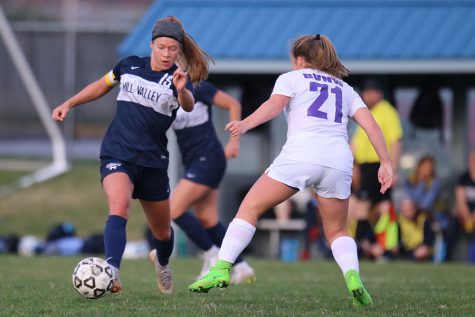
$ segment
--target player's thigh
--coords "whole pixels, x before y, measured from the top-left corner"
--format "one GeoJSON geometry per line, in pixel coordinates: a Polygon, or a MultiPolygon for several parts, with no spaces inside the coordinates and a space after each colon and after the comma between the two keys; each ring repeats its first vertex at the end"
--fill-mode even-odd
{"type": "Polygon", "coordinates": [[[343,235],[347,235],[348,203],[349,199],[327,198],[316,195],[319,210],[322,222],[325,235],[327,240],[330,244],[336,238],[343,235]]]}
{"type": "Polygon", "coordinates": [[[170,204],[169,199],[164,200],[160,201],[150,201],[139,199],[147,219],[150,228],[155,237],[159,240],[167,240],[170,238],[171,230],[171,225],[170,204]]]}
{"type": "Polygon", "coordinates": [[[218,190],[212,189],[200,199],[196,201],[194,205],[193,204],[193,209],[197,217],[201,223],[205,228],[209,228],[214,226],[218,223],[219,219],[218,210],[218,190]]]}
{"type": "Polygon", "coordinates": [[[171,195],[170,199],[170,203],[171,213],[172,219],[175,219],[181,215],[194,204],[199,200],[207,195],[213,189],[208,186],[196,183],[186,179],[180,179],[179,183],[174,189],[171,195]]]}
{"type": "Polygon", "coordinates": [[[115,172],[117,173],[112,173],[105,176],[102,182],[104,192],[107,198],[109,211],[111,215],[112,214],[118,215],[123,217],[128,218],[132,194],[134,187],[129,177],[126,173],[122,172],[115,172]]]}
{"type": "Polygon", "coordinates": [[[298,190],[274,179],[264,173],[254,184],[246,195],[240,206],[236,216],[253,224],[257,223],[257,218],[269,209],[289,198],[293,195],[298,192],[298,190]]]}

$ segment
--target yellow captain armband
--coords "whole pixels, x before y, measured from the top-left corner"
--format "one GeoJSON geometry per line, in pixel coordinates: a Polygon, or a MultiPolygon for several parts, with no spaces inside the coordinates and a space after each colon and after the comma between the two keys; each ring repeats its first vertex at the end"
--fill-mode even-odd
{"type": "Polygon", "coordinates": [[[119,82],[116,78],[112,70],[104,76],[104,79],[106,84],[111,87],[117,86],[119,82]]]}

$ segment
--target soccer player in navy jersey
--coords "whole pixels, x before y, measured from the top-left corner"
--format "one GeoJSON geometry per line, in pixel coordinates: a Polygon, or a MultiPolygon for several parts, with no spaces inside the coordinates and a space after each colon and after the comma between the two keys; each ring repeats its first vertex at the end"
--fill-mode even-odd
{"type": "Polygon", "coordinates": [[[139,200],[147,218],[149,226],[153,234],[153,243],[155,248],[150,255],[156,271],[157,283],[161,292],[168,294],[172,292],[172,276],[168,264],[173,248],[174,235],[171,224],[169,194],[169,181],[167,173],[169,155],[167,149],[167,141],[166,132],[175,118],[177,110],[181,107],[184,111],[192,111],[195,103],[192,84],[203,80],[207,77],[209,57],[186,33],[182,24],[176,17],[170,16],[157,21],[152,31],[151,44],[151,56],[145,57],[130,56],[123,59],[104,77],[90,84],[75,95],[53,110],[52,118],[57,121],[63,121],[71,108],[97,99],[111,91],[113,87],[119,86],[116,114],[107,131],[101,145],[101,180],[108,203],[109,213],[104,232],[105,255],[108,262],[114,267],[115,279],[112,292],[119,292],[122,288],[119,276],[119,269],[126,242],[126,226],[132,198],[139,200]]]}
{"type": "MultiPolygon", "coordinates": [[[[230,121],[241,120],[241,106],[238,100],[205,80],[195,87],[196,103],[192,112],[186,112],[180,109],[172,126],[176,134],[184,167],[184,174],[177,186],[173,189],[170,200],[172,219],[203,252],[204,262],[199,277],[205,275],[217,260],[218,248],[222,242],[226,229],[219,220],[218,211],[218,188],[226,170],[226,159],[236,158],[239,153],[239,137],[231,137],[224,150],[216,134],[212,121],[212,106],[216,105],[229,111],[230,121]],[[186,210],[192,208],[196,216],[186,210]]],[[[231,283],[240,284],[252,282],[255,278],[255,272],[240,255],[235,261],[231,275],[231,283]]]]}
{"type": "Polygon", "coordinates": [[[361,306],[371,305],[372,301],[361,280],[359,272],[359,263],[355,241],[349,236],[347,226],[348,210],[353,164],[353,156],[349,147],[347,125],[349,118],[353,118],[367,133],[380,159],[378,178],[381,185],[380,190],[383,194],[391,185],[393,173],[389,156],[381,129],[358,94],[342,78],[348,75],[348,71],[340,61],[330,40],[325,35],[303,35],[293,43],[290,54],[293,70],[279,76],[269,99],[265,102],[252,114],[242,121],[232,121],[225,126],[232,136],[238,136],[259,125],[272,119],[284,111],[288,125],[287,140],[279,155],[270,166],[254,184],[242,202],[235,217],[228,227],[218,255],[218,260],[209,273],[189,286],[189,291],[200,292],[207,292],[214,287],[226,287],[230,281],[230,269],[237,257],[250,242],[254,235],[258,218],[269,209],[308,187],[312,188],[317,199],[325,236],[330,246],[334,257],[344,276],[348,290],[352,296],[354,304],[361,306]]]}

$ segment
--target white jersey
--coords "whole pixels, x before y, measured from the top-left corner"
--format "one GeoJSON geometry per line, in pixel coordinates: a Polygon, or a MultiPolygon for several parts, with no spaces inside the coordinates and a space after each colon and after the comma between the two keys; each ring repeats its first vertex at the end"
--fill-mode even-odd
{"type": "Polygon", "coordinates": [[[353,162],[353,156],[349,147],[347,126],[348,122],[348,117],[352,117],[359,108],[366,106],[358,94],[347,83],[328,74],[317,70],[307,68],[290,72],[280,75],[277,80],[272,94],[276,94],[288,96],[290,100],[284,111],[288,125],[287,140],[280,155],[296,161],[308,162],[345,171],[352,172],[353,162]]]}

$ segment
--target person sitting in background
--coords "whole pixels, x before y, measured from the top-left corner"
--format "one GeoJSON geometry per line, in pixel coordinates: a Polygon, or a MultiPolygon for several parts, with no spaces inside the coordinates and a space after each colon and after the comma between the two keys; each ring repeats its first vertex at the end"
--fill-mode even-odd
{"type": "Polygon", "coordinates": [[[408,176],[404,183],[404,191],[416,205],[417,208],[431,215],[436,211],[437,203],[440,202],[440,198],[442,191],[442,185],[440,180],[436,176],[435,159],[429,155],[425,155],[419,159],[419,160],[415,171],[408,176]]]}
{"type": "Polygon", "coordinates": [[[435,234],[439,236],[437,245],[434,249],[434,260],[437,262],[445,261],[447,254],[447,245],[450,238],[450,229],[452,218],[446,211],[442,197],[442,185],[441,181],[436,175],[436,161],[431,155],[427,154],[419,158],[415,171],[406,178],[403,185],[405,194],[413,201],[419,211],[424,212],[435,234]]]}
{"type": "Polygon", "coordinates": [[[426,213],[417,208],[417,203],[413,201],[410,197],[404,197],[401,202],[401,207],[400,214],[398,218],[400,240],[399,247],[399,255],[404,258],[419,260],[427,260],[432,257],[433,251],[433,247],[435,238],[432,230],[431,225],[426,213]]]}
{"type": "Polygon", "coordinates": [[[475,190],[475,149],[469,154],[468,170],[460,176],[455,189],[456,205],[456,215],[463,230],[469,242],[469,250],[468,259],[469,263],[475,264],[475,190]]]}

